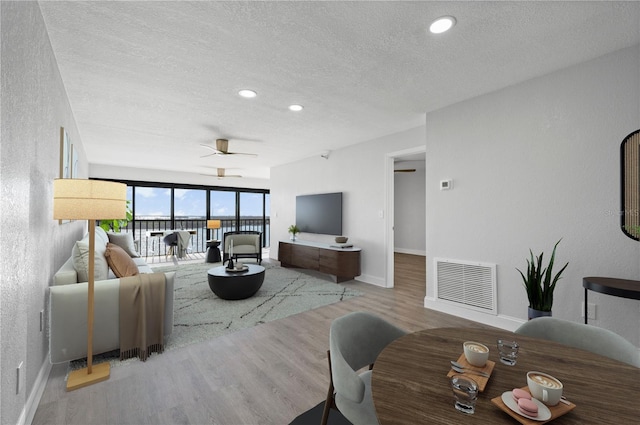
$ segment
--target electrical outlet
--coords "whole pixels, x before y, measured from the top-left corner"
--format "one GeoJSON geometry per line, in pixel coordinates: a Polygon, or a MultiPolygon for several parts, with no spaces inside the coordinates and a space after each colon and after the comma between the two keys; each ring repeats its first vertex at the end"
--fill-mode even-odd
{"type": "Polygon", "coordinates": [[[41,333],[44,329],[44,310],[41,310],[40,313],[40,331],[41,333]]]}
{"type": "MultiPolygon", "coordinates": [[[[587,306],[587,315],[589,320],[596,320],[596,311],[597,307],[595,303],[588,303],[587,306]]],[[[584,302],[582,302],[581,305],[581,317],[584,318],[584,302]]]]}
{"type": "Polygon", "coordinates": [[[16,394],[19,394],[21,390],[21,383],[23,362],[22,363],[21,361],[16,370],[16,394]]]}

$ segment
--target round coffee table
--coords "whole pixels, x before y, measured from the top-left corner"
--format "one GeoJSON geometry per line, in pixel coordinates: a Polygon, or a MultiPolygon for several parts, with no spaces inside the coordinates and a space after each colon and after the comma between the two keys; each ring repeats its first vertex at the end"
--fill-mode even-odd
{"type": "Polygon", "coordinates": [[[231,272],[227,270],[225,266],[216,267],[208,270],[208,283],[211,290],[220,298],[230,300],[236,300],[248,298],[252,296],[259,290],[262,285],[264,280],[265,268],[259,265],[247,264],[248,269],[240,272],[235,271],[231,272]]]}

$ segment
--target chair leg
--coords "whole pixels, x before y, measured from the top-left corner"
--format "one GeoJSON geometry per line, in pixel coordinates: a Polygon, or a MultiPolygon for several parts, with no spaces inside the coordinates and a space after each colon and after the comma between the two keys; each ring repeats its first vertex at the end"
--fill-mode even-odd
{"type": "Polygon", "coordinates": [[[332,380],[331,363],[330,356],[330,352],[328,349],[327,353],[327,357],[329,366],[329,372],[330,382],[326,400],[321,421],[321,425],[326,425],[328,420],[329,413],[331,408],[338,410],[335,403],[334,394],[334,388],[332,380]]]}

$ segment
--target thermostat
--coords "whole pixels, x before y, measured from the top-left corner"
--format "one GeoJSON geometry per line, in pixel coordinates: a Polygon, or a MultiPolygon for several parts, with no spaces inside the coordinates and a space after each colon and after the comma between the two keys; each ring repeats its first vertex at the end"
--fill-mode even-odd
{"type": "Polygon", "coordinates": [[[452,180],[441,180],[440,183],[440,190],[448,190],[452,189],[452,180]]]}

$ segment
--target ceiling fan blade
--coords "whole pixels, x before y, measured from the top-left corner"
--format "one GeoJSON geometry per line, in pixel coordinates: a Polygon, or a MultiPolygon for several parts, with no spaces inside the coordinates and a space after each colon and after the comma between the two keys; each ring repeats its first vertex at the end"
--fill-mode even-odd
{"type": "Polygon", "coordinates": [[[219,150],[215,148],[212,146],[202,143],[201,142],[200,146],[204,147],[213,151],[214,151],[214,154],[219,154],[224,153],[219,150]]]}
{"type": "Polygon", "coordinates": [[[225,152],[224,155],[240,155],[255,156],[259,156],[256,154],[252,153],[234,152],[225,152]]]}

